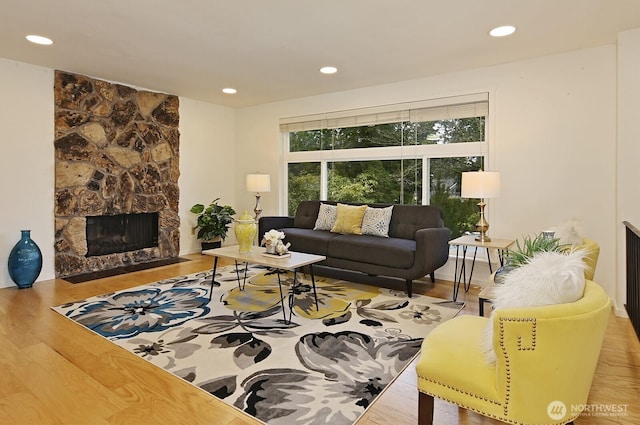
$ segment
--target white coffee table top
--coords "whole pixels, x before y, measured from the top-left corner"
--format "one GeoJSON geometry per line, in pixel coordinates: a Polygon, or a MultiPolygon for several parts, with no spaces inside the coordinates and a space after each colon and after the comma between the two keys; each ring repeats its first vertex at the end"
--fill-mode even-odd
{"type": "Polygon", "coordinates": [[[246,262],[271,267],[289,270],[294,270],[298,268],[325,260],[325,256],[297,252],[289,251],[290,256],[280,258],[275,256],[271,256],[262,255],[266,252],[264,247],[258,247],[254,246],[252,252],[240,252],[237,245],[218,248],[202,251],[202,254],[215,257],[220,257],[232,259],[237,261],[246,262]]]}

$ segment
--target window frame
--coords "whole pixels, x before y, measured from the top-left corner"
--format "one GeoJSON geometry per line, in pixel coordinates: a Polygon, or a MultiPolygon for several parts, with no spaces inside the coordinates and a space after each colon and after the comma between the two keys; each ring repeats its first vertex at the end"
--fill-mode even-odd
{"type": "MultiPolygon", "coordinates": [[[[399,160],[422,159],[422,205],[428,205],[430,201],[429,193],[431,185],[429,175],[430,159],[453,157],[482,157],[486,169],[489,162],[490,107],[491,107],[489,92],[481,92],[464,95],[373,107],[280,119],[280,131],[283,149],[283,187],[282,206],[284,211],[288,211],[289,198],[288,169],[290,163],[320,162],[320,200],[327,200],[328,186],[328,164],[334,162],[384,160],[399,160]],[[383,116],[382,121],[377,123],[390,122],[387,118],[395,116],[405,120],[412,116],[412,111],[426,110],[427,116],[432,109],[438,113],[449,113],[447,108],[464,112],[465,106],[484,103],[485,115],[484,140],[475,142],[378,147],[290,152],[289,132],[295,131],[313,130],[332,127],[326,124],[331,121],[336,123],[353,121],[351,126],[369,125],[376,116],[383,116]],[[359,122],[358,117],[365,117],[359,122]]],[[[454,114],[442,119],[464,118],[454,114]]]]}

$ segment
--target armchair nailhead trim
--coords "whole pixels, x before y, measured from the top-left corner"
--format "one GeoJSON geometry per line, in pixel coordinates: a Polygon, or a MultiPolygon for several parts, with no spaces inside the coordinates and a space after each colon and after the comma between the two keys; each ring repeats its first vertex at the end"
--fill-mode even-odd
{"type": "Polygon", "coordinates": [[[494,404],[501,407],[501,403],[498,401],[492,400],[469,392],[452,386],[448,384],[428,378],[420,376],[418,378],[446,388],[471,397],[490,403],[494,404]]]}
{"type": "MultiPolygon", "coordinates": [[[[486,417],[498,420],[505,423],[516,425],[558,425],[558,422],[552,423],[539,423],[533,424],[525,422],[522,422],[504,417],[485,412],[479,409],[472,407],[466,405],[450,399],[444,398],[436,394],[424,391],[419,390],[419,391],[452,404],[456,405],[463,408],[477,413],[486,417]]],[[[574,421],[580,416],[579,414],[565,420],[561,423],[571,422],[569,421],[574,421]]],[[[419,378],[431,381],[430,379],[426,378],[419,377],[419,378]]],[[[433,381],[431,382],[438,383],[433,381]]]]}
{"type": "Polygon", "coordinates": [[[518,318],[500,317],[499,342],[505,361],[505,374],[506,378],[505,393],[505,402],[503,406],[504,415],[507,417],[508,413],[511,385],[510,360],[504,342],[505,331],[504,326],[505,322],[530,322],[532,325],[531,340],[531,347],[523,347],[522,339],[521,335],[517,337],[517,348],[519,351],[528,350],[535,350],[536,344],[536,318],[518,318]]]}

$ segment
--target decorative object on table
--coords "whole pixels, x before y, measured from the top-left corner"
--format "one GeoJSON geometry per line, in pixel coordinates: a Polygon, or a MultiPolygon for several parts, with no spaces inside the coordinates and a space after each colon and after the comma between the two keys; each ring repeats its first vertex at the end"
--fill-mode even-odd
{"type": "MultiPolygon", "coordinates": [[[[435,298],[419,295],[409,300],[399,291],[323,277],[315,280],[320,310],[316,310],[310,275],[299,272],[297,278],[303,284],[290,294],[284,305],[294,311],[289,325],[281,320],[282,309],[277,274],[260,266],[248,266],[248,282],[243,291],[238,289],[235,265],[217,270],[213,298],[209,299],[212,270],[142,286],[55,307],[55,311],[135,355],[266,423],[273,424],[315,424],[352,425],[414,359],[425,335],[457,314],[460,308],[439,307],[435,298]],[[141,307],[147,314],[140,314],[141,307]]],[[[294,273],[281,273],[282,285],[290,288],[294,273]]]]}
{"type": "Polygon", "coordinates": [[[233,221],[233,215],[237,213],[230,205],[218,205],[219,198],[215,198],[208,206],[201,204],[195,204],[190,211],[195,214],[198,214],[197,220],[197,224],[193,227],[193,231],[198,230],[197,234],[197,238],[201,240],[203,250],[221,247],[221,241],[225,240],[230,226],[233,221]]]}
{"type": "Polygon", "coordinates": [[[42,267],[42,254],[37,244],[30,238],[30,230],[21,230],[21,238],[11,250],[8,261],[8,266],[10,277],[20,289],[30,288],[40,274],[42,267]]]}
{"type": "Polygon", "coordinates": [[[494,275],[494,282],[497,284],[503,284],[508,273],[529,262],[536,253],[547,252],[563,252],[567,249],[562,245],[560,245],[559,240],[550,236],[549,231],[544,231],[534,237],[528,236],[523,237],[522,244],[516,239],[516,249],[508,251],[505,265],[499,268],[494,275]]]}
{"type": "Polygon", "coordinates": [[[248,212],[245,210],[243,214],[236,220],[235,232],[236,238],[239,244],[239,252],[251,252],[253,243],[256,237],[257,231],[257,226],[255,221],[248,212]]]}
{"type": "Polygon", "coordinates": [[[485,211],[486,204],[485,199],[500,197],[501,187],[500,173],[493,171],[479,171],[475,172],[463,172],[461,184],[461,198],[468,198],[481,199],[478,204],[480,215],[479,219],[476,225],[476,230],[481,233],[476,237],[476,241],[488,241],[492,240],[486,234],[489,228],[489,224],[486,220],[485,211]]]}
{"type": "Polygon", "coordinates": [[[507,263],[497,269],[494,275],[493,279],[495,284],[503,284],[507,274],[516,269],[517,267],[508,263],[508,260],[507,263]]]}
{"type": "Polygon", "coordinates": [[[555,237],[555,231],[551,230],[543,230],[542,233],[543,237],[549,240],[553,240],[555,237]]]}
{"type": "Polygon", "coordinates": [[[256,192],[256,204],[254,208],[255,222],[257,223],[262,210],[260,203],[261,196],[260,193],[270,192],[270,174],[263,174],[257,173],[255,174],[248,174],[246,177],[246,190],[250,192],[256,192]]]}
{"type": "Polygon", "coordinates": [[[566,247],[560,244],[558,239],[554,238],[550,239],[542,233],[532,237],[528,235],[523,237],[521,245],[520,240],[516,240],[516,247],[514,250],[510,250],[507,257],[507,263],[514,267],[519,267],[527,263],[536,253],[545,252],[562,252],[566,251],[566,247]]]}
{"type": "Polygon", "coordinates": [[[283,255],[287,253],[290,243],[284,244],[283,241],[285,235],[283,232],[273,229],[272,229],[265,233],[262,239],[261,244],[265,246],[265,253],[273,255],[283,255]]]}

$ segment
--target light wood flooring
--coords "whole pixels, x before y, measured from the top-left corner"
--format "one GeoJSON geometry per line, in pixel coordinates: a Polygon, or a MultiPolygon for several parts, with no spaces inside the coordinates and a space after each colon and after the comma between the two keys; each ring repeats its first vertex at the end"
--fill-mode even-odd
{"type": "MultiPolygon", "coordinates": [[[[187,256],[191,261],[73,285],[60,279],[36,283],[33,288],[21,290],[14,288],[0,289],[0,425],[94,425],[117,424],[189,425],[212,424],[233,425],[254,424],[258,422],[182,380],[158,368],[55,313],[49,307],[88,297],[211,268],[212,258],[196,254],[187,256]]],[[[628,320],[616,317],[612,313],[588,403],[600,405],[628,405],[626,415],[618,417],[583,416],[575,422],[579,425],[598,424],[640,424],[640,345],[628,320]]],[[[408,425],[417,423],[417,395],[415,370],[412,364],[372,406],[357,424],[362,425],[408,425]]],[[[434,423],[439,425],[458,424],[494,424],[498,423],[436,399],[434,423]]],[[[435,284],[425,282],[414,285],[414,292],[449,299],[452,289],[451,282],[438,280],[435,284]]],[[[469,293],[461,293],[460,298],[468,303],[460,314],[477,314],[477,287],[472,287],[469,293]]]]}

